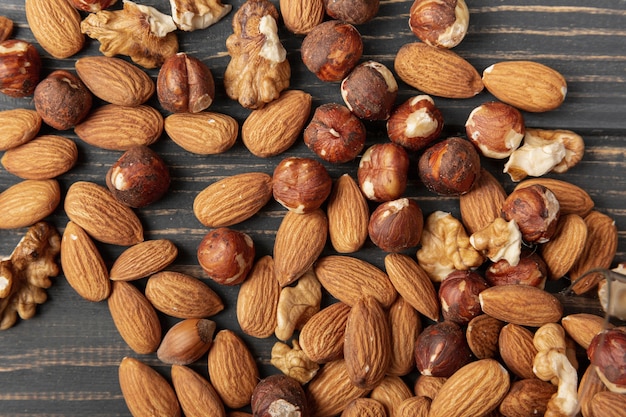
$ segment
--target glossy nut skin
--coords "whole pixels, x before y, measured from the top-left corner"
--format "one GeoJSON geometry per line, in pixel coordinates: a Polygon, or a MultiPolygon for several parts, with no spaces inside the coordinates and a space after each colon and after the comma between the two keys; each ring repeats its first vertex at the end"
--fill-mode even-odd
{"type": "Polygon", "coordinates": [[[418,171],[420,179],[429,190],[439,195],[456,196],[461,195],[469,191],[480,174],[480,158],[474,146],[467,140],[457,137],[451,137],[428,147],[421,156],[418,163],[418,171]]]}
{"type": "Polygon", "coordinates": [[[554,235],[560,215],[560,205],[554,193],[544,186],[539,184],[534,184],[529,186],[514,190],[505,200],[502,207],[502,216],[508,221],[515,220],[522,234],[522,238],[529,243],[545,243],[554,235]]]}
{"type": "Polygon", "coordinates": [[[325,167],[318,161],[310,158],[294,157],[289,157],[282,160],[276,167],[273,174],[273,184],[272,189],[275,200],[289,210],[298,213],[308,213],[313,211],[320,207],[330,194],[332,187],[332,180],[325,167]]]}
{"type": "Polygon", "coordinates": [[[452,48],[458,45],[464,38],[467,32],[469,24],[469,10],[464,0],[445,0],[441,1],[433,0],[415,0],[410,9],[409,27],[416,36],[425,43],[432,46],[446,48],[452,48]]]}
{"type": "Polygon", "coordinates": [[[73,73],[65,70],[56,70],[51,73],[36,86],[33,98],[36,110],[40,115],[45,123],[58,130],[65,130],[71,128],[82,121],[88,114],[91,109],[93,101],[93,95],[79,77],[73,73]]]}
{"type": "Polygon", "coordinates": [[[309,417],[309,411],[305,393],[300,383],[293,378],[283,374],[273,374],[259,381],[252,394],[251,401],[251,409],[254,416],[263,417],[286,416],[297,415],[303,417],[309,417]]]}
{"type": "Polygon", "coordinates": [[[423,228],[424,220],[422,211],[419,205],[413,200],[405,198],[395,200],[382,203],[373,211],[368,224],[368,229],[369,237],[376,246],[387,252],[400,252],[406,249],[414,247],[419,244],[423,228]]]}
{"type": "Polygon", "coordinates": [[[500,102],[487,102],[475,108],[468,117],[465,126],[467,137],[477,148],[484,156],[496,159],[502,159],[508,157],[514,150],[518,148],[524,136],[525,130],[524,118],[519,110],[507,104],[500,102]]]}
{"type": "Polygon", "coordinates": [[[367,61],[356,66],[348,76],[341,82],[341,95],[346,105],[357,117],[367,120],[386,120],[389,118],[398,94],[398,85],[392,72],[384,65],[374,61],[367,61]]]}
{"type": "Polygon", "coordinates": [[[106,185],[116,199],[126,205],[135,208],[144,207],[158,200],[168,191],[170,184],[170,175],[168,166],[158,154],[146,146],[140,145],[129,148],[111,167],[106,174],[106,185]]]}
{"type": "Polygon", "coordinates": [[[311,121],[304,131],[303,138],[306,145],[322,159],[332,163],[343,163],[353,161],[364,148],[366,137],[366,130],[362,121],[351,113],[347,107],[336,103],[327,103],[318,107],[315,111],[311,121]]]}
{"type": "Polygon", "coordinates": [[[253,265],[255,254],[255,248],[253,240],[246,234],[237,230],[226,228],[217,228],[207,233],[200,243],[197,250],[197,258],[199,263],[203,270],[211,279],[220,284],[232,286],[240,284],[245,280],[253,265]]]}
{"type": "Polygon", "coordinates": [[[361,158],[357,172],[358,183],[364,195],[370,200],[380,202],[394,200],[400,198],[406,189],[409,164],[409,159],[407,151],[402,147],[394,143],[374,144],[367,149],[361,158]]]}
{"type": "Polygon", "coordinates": [[[306,67],[322,81],[335,82],[343,80],[357,64],[363,53],[363,42],[359,31],[352,25],[343,21],[331,20],[315,26],[305,37],[301,46],[301,54],[302,60],[306,67]]]}
{"type": "Polygon", "coordinates": [[[435,104],[433,99],[427,95],[419,95],[410,98],[393,110],[387,122],[387,132],[390,140],[412,151],[418,151],[426,147],[439,137],[444,126],[444,122],[442,114],[435,104]]]}
{"type": "Polygon", "coordinates": [[[208,108],[212,103],[215,96],[215,83],[210,69],[199,59],[181,52],[166,59],[159,72],[156,85],[158,99],[163,108],[173,113],[197,113],[208,108]]]}
{"type": "Polygon", "coordinates": [[[544,260],[536,253],[522,252],[519,263],[514,266],[504,259],[498,261],[490,265],[485,271],[485,280],[492,286],[496,285],[519,284],[534,286],[540,288],[544,288],[548,273],[547,265],[544,260]]]}
{"type": "Polygon", "coordinates": [[[479,293],[489,287],[485,279],[477,273],[473,271],[455,271],[448,275],[441,283],[439,290],[439,296],[442,307],[442,314],[445,320],[449,320],[461,325],[467,324],[474,318],[482,313],[478,297],[479,293]]]}
{"type": "Polygon", "coordinates": [[[334,19],[341,20],[357,25],[365,23],[373,19],[378,12],[380,0],[324,0],[325,8],[328,15],[334,19]]]}
{"type": "Polygon", "coordinates": [[[41,59],[38,50],[30,43],[22,40],[10,39],[0,43],[0,92],[11,97],[21,98],[32,95],[40,79],[41,65],[41,59]]]}
{"type": "Polygon", "coordinates": [[[471,357],[471,353],[465,337],[465,333],[459,325],[451,321],[443,321],[426,327],[419,335],[415,344],[415,354],[416,366],[419,372],[423,375],[439,377],[449,377],[455,372],[470,361],[471,357]]]}

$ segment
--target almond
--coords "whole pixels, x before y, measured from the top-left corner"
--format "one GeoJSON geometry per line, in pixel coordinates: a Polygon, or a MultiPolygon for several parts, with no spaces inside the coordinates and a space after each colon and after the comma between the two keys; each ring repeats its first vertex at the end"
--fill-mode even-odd
{"type": "Polygon", "coordinates": [[[26,0],[24,5],[28,24],[35,38],[42,48],[55,58],[61,59],[70,57],[80,51],[83,47],[85,42],[85,38],[80,29],[81,17],[78,11],[68,1],[48,0],[26,0]]]}
{"type": "Polygon", "coordinates": [[[158,140],[162,133],[164,124],[163,117],[158,110],[150,106],[144,105],[133,107],[120,106],[115,104],[106,104],[92,111],[89,116],[75,127],[75,132],[80,139],[93,146],[104,149],[111,150],[125,151],[134,146],[139,145],[149,146],[158,140]]]}
{"type": "Polygon", "coordinates": [[[189,152],[200,155],[210,155],[223,153],[234,145],[237,139],[239,132],[239,124],[233,117],[223,114],[207,111],[196,113],[178,113],[169,115],[165,118],[164,127],[167,134],[177,145],[189,152]]]}
{"type": "Polygon", "coordinates": [[[541,246],[541,257],[545,262],[548,269],[549,278],[554,280],[562,277],[569,271],[579,258],[584,248],[588,233],[585,221],[579,216],[575,214],[567,214],[559,218],[557,228],[552,238],[547,242],[541,246]]]}
{"type": "Polygon", "coordinates": [[[547,409],[548,402],[557,390],[557,386],[536,378],[519,380],[512,383],[509,392],[504,398],[499,407],[500,412],[506,416],[517,417],[537,415],[544,415],[547,409]]]}
{"type": "Polygon", "coordinates": [[[498,342],[500,355],[509,370],[514,374],[521,378],[531,379],[536,377],[533,370],[533,365],[537,350],[533,343],[533,333],[524,327],[514,324],[507,324],[501,329],[498,342]]]}
{"type": "Polygon", "coordinates": [[[532,178],[521,182],[514,188],[517,189],[536,184],[543,185],[555,194],[559,203],[561,215],[574,214],[584,217],[594,208],[594,202],[586,191],[579,187],[569,182],[561,180],[549,178],[532,178]]]}
{"type": "Polygon", "coordinates": [[[342,302],[336,302],[324,308],[314,315],[305,323],[300,332],[299,341],[301,348],[310,359],[318,363],[324,363],[343,358],[343,353],[345,329],[346,324],[350,310],[350,306],[342,302]]]}
{"type": "Polygon", "coordinates": [[[143,241],[143,228],[137,216],[132,210],[115,199],[109,190],[95,183],[84,181],[77,181],[70,186],[66,194],[64,205],[65,211],[70,220],[82,227],[91,237],[101,242],[125,246],[130,246],[143,241]]]}
{"type": "Polygon", "coordinates": [[[0,212],[2,215],[0,218],[0,229],[13,229],[30,226],[43,219],[54,212],[61,200],[61,193],[59,183],[53,179],[47,180],[24,180],[13,185],[0,193],[0,212]]]}
{"type": "Polygon", "coordinates": [[[459,197],[461,218],[463,223],[470,235],[485,228],[501,215],[501,210],[507,195],[501,183],[488,171],[482,168],[480,175],[469,192],[463,194],[459,197]]]}
{"type": "Polygon", "coordinates": [[[19,108],[0,111],[0,125],[4,127],[0,133],[0,151],[4,151],[23,144],[31,140],[36,136],[40,129],[42,121],[41,117],[35,110],[19,108]]]}
{"type": "Polygon", "coordinates": [[[310,94],[300,90],[283,91],[278,98],[259,109],[253,110],[246,119],[242,126],[241,134],[243,143],[253,155],[260,157],[269,157],[278,155],[290,148],[301,134],[310,114],[312,98],[310,94]]]}
{"type": "Polygon", "coordinates": [[[327,205],[327,212],[329,224],[329,235],[332,246],[338,253],[352,253],[358,251],[364,244],[368,237],[369,209],[366,199],[355,180],[349,174],[344,174],[335,181],[327,205]]]}
{"type": "Polygon", "coordinates": [[[291,33],[302,35],[306,34],[323,21],[325,15],[324,0],[312,0],[305,2],[298,0],[280,0],[279,5],[280,12],[286,27],[291,33]]]}
{"type": "Polygon", "coordinates": [[[390,363],[386,373],[392,376],[402,376],[406,375],[414,369],[415,365],[414,352],[415,342],[419,333],[421,332],[421,321],[418,313],[402,296],[398,296],[389,309],[389,318],[391,333],[391,339],[392,353],[390,363]]]}
{"type": "Polygon", "coordinates": [[[119,58],[102,56],[88,56],[79,58],[75,63],[76,72],[87,87],[95,96],[109,103],[124,106],[134,107],[144,103],[155,93],[155,83],[145,71],[127,61],[119,58]]]}
{"type": "Polygon", "coordinates": [[[117,258],[113,264],[110,271],[110,279],[128,281],[146,277],[160,271],[173,262],[176,258],[178,254],[178,249],[172,241],[165,239],[158,239],[141,242],[134,245],[123,251],[117,258]]]}
{"type": "Polygon", "coordinates": [[[394,417],[428,417],[431,401],[429,398],[425,397],[414,396],[405,400],[399,404],[396,410],[394,417]]]}
{"type": "Polygon", "coordinates": [[[177,417],[181,416],[180,406],[175,393],[172,387],[163,376],[146,364],[135,358],[125,357],[121,362],[119,368],[119,380],[121,391],[128,408],[132,415],[137,417],[160,416],[166,416],[177,417]]]}
{"type": "Polygon", "coordinates": [[[567,93],[567,84],[563,76],[555,70],[545,65],[531,61],[508,61],[495,63],[484,70],[482,80],[487,90],[501,101],[523,110],[531,112],[543,112],[555,109],[561,105],[567,93]]]}
{"type": "Polygon", "coordinates": [[[112,284],[112,290],[108,300],[108,305],[111,316],[116,327],[120,335],[130,348],[139,354],[144,354],[151,353],[156,351],[161,341],[161,325],[155,310],[143,294],[135,287],[130,283],[122,281],[114,281],[112,284]]]}
{"type": "Polygon", "coordinates": [[[607,391],[603,391],[594,395],[591,401],[590,406],[594,417],[596,416],[609,417],[618,417],[622,416],[626,407],[626,394],[607,391]]]}
{"type": "Polygon", "coordinates": [[[404,82],[426,94],[448,98],[467,98],[475,96],[482,91],[484,87],[480,75],[470,63],[454,52],[449,50],[430,46],[420,42],[414,42],[403,45],[397,53],[394,63],[395,71],[404,82]]]}
{"type": "Polygon", "coordinates": [[[351,401],[341,414],[342,417],[384,417],[388,416],[386,409],[380,402],[371,398],[358,398],[352,401],[351,401]]]}
{"type": "Polygon", "coordinates": [[[111,289],[111,285],[107,268],[100,252],[93,241],[83,229],[70,220],[66,225],[61,242],[61,262],[64,275],[70,285],[79,295],[87,300],[96,302],[104,300],[109,296],[111,289]]]}
{"type": "Polygon", "coordinates": [[[419,374],[415,382],[413,390],[416,396],[425,397],[430,399],[434,399],[443,385],[447,379],[447,377],[438,377],[430,375],[419,374]]]}
{"type": "Polygon", "coordinates": [[[592,365],[588,365],[580,379],[578,387],[578,401],[581,407],[581,414],[585,417],[601,417],[594,414],[591,407],[593,397],[600,392],[607,391],[608,389],[604,383],[600,378],[597,372],[596,366],[592,365]]]}
{"type": "Polygon", "coordinates": [[[226,417],[226,413],[222,401],[210,382],[189,367],[178,365],[173,365],[171,371],[172,383],[185,416],[188,417],[226,417]]]}
{"type": "Polygon", "coordinates": [[[183,365],[191,364],[199,359],[208,351],[211,346],[216,327],[216,323],[207,319],[197,319],[185,319],[173,325],[167,332],[163,338],[157,350],[157,356],[160,361],[168,364],[183,365]]]}
{"type": "Polygon", "coordinates": [[[196,218],[205,226],[213,228],[226,227],[242,222],[253,216],[264,206],[268,203],[272,196],[272,179],[270,175],[260,172],[250,172],[230,176],[214,182],[199,193],[194,200],[193,209],[196,218]]]}
{"type": "Polygon", "coordinates": [[[62,136],[52,135],[42,135],[22,145],[13,148],[6,151],[2,157],[1,162],[5,169],[12,174],[24,179],[33,179],[37,180],[50,179],[54,178],[70,170],[76,163],[78,156],[78,151],[75,142],[62,136]]]}
{"type": "Polygon", "coordinates": [[[604,317],[593,314],[585,313],[576,313],[574,314],[570,314],[562,318],[561,323],[569,336],[577,343],[586,350],[589,346],[593,338],[599,333],[607,328],[613,327],[612,323],[608,323],[604,317]]]}
{"type": "Polygon", "coordinates": [[[396,410],[400,403],[409,398],[413,395],[411,391],[403,380],[398,376],[392,376],[388,375],[370,392],[369,396],[383,404],[388,416],[396,416],[396,410]]]}
{"type": "Polygon", "coordinates": [[[505,323],[486,314],[482,314],[473,318],[469,323],[466,330],[466,338],[471,351],[479,359],[493,358],[497,356],[498,350],[498,346],[499,334],[505,323]]]}

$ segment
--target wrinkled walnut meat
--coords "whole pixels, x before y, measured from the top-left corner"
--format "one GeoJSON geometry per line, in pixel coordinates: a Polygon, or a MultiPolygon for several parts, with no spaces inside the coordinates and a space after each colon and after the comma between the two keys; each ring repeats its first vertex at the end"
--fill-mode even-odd
{"type": "Polygon", "coordinates": [[[319,364],[311,360],[304,352],[301,348],[297,340],[292,340],[293,347],[281,342],[276,342],[273,347],[271,353],[271,364],[288,376],[293,378],[302,384],[309,382],[317,373],[319,369],[319,364]]]}
{"type": "Polygon", "coordinates": [[[284,287],[281,291],[277,308],[277,326],[275,330],[276,337],[280,340],[288,340],[293,334],[296,329],[300,329],[306,322],[311,317],[320,310],[322,294],[321,289],[321,285],[312,269],[309,269],[303,276],[298,279],[297,285],[288,287],[284,287]]]}
{"type": "Polygon", "coordinates": [[[149,69],[161,66],[165,59],[176,54],[179,46],[177,38],[174,32],[177,28],[172,17],[164,14],[152,7],[136,4],[128,0],[124,0],[123,10],[110,11],[106,10],[88,15],[81,23],[81,31],[85,34],[101,43],[100,50],[105,56],[127,55],[137,64],[149,69]]]}
{"type": "Polygon", "coordinates": [[[41,304],[46,301],[47,295],[44,289],[49,288],[52,284],[49,278],[59,274],[59,267],[56,262],[56,258],[60,251],[60,236],[54,227],[44,222],[40,222],[30,227],[9,258],[0,262],[0,330],[8,329],[16,323],[18,314],[22,319],[29,319],[34,316],[37,304],[41,304]]]}
{"type": "Polygon", "coordinates": [[[227,38],[226,45],[231,58],[224,75],[224,84],[227,94],[231,99],[236,100],[245,108],[254,109],[260,108],[278,97],[281,91],[288,87],[291,73],[290,65],[286,58],[286,51],[280,42],[278,35],[277,22],[279,15],[277,10],[273,4],[267,0],[249,0],[239,8],[235,15],[232,24],[234,33],[227,38]]]}
{"type": "Polygon", "coordinates": [[[232,5],[225,5],[219,0],[170,0],[173,19],[179,29],[186,31],[193,31],[199,29],[204,29],[216,23],[232,10],[232,5]]]}
{"type": "Polygon", "coordinates": [[[470,236],[470,244],[493,262],[504,259],[512,266],[517,266],[520,259],[522,239],[522,235],[514,219],[508,222],[502,218],[496,218],[492,223],[485,228],[476,232],[470,236]]]}

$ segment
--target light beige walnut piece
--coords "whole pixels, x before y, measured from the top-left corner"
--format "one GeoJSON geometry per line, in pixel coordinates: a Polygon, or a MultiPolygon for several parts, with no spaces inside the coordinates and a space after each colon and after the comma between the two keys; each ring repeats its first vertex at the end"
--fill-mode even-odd
{"type": "Polygon", "coordinates": [[[179,29],[186,31],[193,31],[199,29],[204,29],[216,23],[229,13],[232,9],[232,5],[224,4],[219,0],[170,0],[170,4],[172,12],[172,18],[179,29]]]}
{"type": "Polygon", "coordinates": [[[493,222],[483,229],[474,233],[470,237],[470,244],[493,262],[505,259],[511,266],[515,266],[519,263],[521,251],[522,237],[521,232],[514,219],[508,222],[502,218],[496,218],[493,222]]]}
{"type": "Polygon", "coordinates": [[[281,342],[276,342],[273,347],[271,353],[271,358],[270,363],[286,375],[291,377],[303,384],[307,383],[316,375],[319,368],[319,364],[311,360],[304,352],[301,348],[297,340],[293,339],[292,343],[293,347],[281,342]]]}
{"type": "Polygon", "coordinates": [[[311,317],[320,310],[322,294],[321,289],[321,285],[312,268],[299,278],[297,285],[283,288],[280,293],[277,311],[277,326],[275,332],[276,337],[280,340],[288,340],[293,334],[295,330],[301,328],[306,322],[311,317]]]}
{"type": "Polygon", "coordinates": [[[277,22],[279,15],[275,6],[269,0],[249,0],[239,8],[235,15],[232,24],[234,33],[227,38],[226,45],[231,58],[224,75],[224,84],[227,94],[231,99],[236,100],[245,108],[254,109],[260,108],[279,97],[281,91],[289,86],[291,72],[290,65],[286,57],[287,53],[278,36],[277,22]]]}

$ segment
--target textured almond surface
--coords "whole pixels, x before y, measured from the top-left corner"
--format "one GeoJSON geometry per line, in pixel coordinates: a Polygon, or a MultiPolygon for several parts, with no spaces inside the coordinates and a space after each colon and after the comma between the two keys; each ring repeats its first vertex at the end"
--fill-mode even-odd
{"type": "Polygon", "coordinates": [[[398,376],[392,376],[388,375],[370,392],[369,397],[374,399],[383,404],[389,416],[395,416],[396,411],[399,404],[413,395],[411,391],[403,379],[398,376]]]}
{"type": "Polygon", "coordinates": [[[358,251],[364,244],[368,238],[369,208],[366,199],[355,180],[347,174],[344,174],[335,181],[333,188],[328,200],[327,208],[327,212],[329,223],[329,237],[332,245],[335,250],[340,253],[352,253],[358,251]]]}
{"type": "Polygon", "coordinates": [[[398,296],[389,309],[388,315],[390,324],[392,353],[390,363],[387,371],[387,375],[402,376],[407,374],[413,370],[415,365],[414,352],[415,341],[422,328],[421,319],[418,313],[402,296],[398,296]]]}
{"type": "Polygon", "coordinates": [[[339,359],[343,357],[343,352],[345,328],[350,308],[347,304],[340,302],[336,302],[324,308],[310,318],[301,329],[299,337],[299,341],[301,348],[310,359],[318,363],[324,363],[339,359]]]}
{"type": "Polygon", "coordinates": [[[12,229],[29,226],[43,219],[55,211],[61,200],[61,193],[59,183],[53,179],[47,180],[24,180],[13,185],[0,193],[0,229],[12,229]]]}
{"type": "Polygon", "coordinates": [[[521,378],[535,378],[533,370],[533,364],[537,351],[533,343],[533,333],[526,328],[518,325],[509,323],[501,329],[498,342],[500,355],[509,370],[514,374],[521,378]]]}
{"type": "Polygon", "coordinates": [[[85,38],[80,29],[81,17],[78,11],[71,5],[69,1],[57,0],[25,0],[25,6],[26,16],[28,24],[35,38],[42,48],[55,58],[67,58],[75,54],[81,50],[85,42],[85,38]]]}
{"type": "Polygon", "coordinates": [[[171,371],[172,383],[177,396],[183,411],[186,417],[226,417],[224,406],[219,396],[209,381],[195,371],[188,367],[179,365],[173,365],[171,371]]]}
{"type": "Polygon", "coordinates": [[[498,352],[498,348],[499,334],[505,323],[485,314],[482,314],[473,318],[469,323],[466,330],[466,338],[469,346],[473,354],[479,359],[494,358],[498,352]]]}
{"type": "Polygon", "coordinates": [[[179,113],[170,115],[165,118],[164,125],[165,130],[168,135],[177,145],[191,153],[202,155],[209,155],[222,153],[231,148],[235,143],[239,134],[239,124],[234,118],[228,115],[212,112],[200,112],[198,113],[179,113]]]}
{"type": "Polygon", "coordinates": [[[556,393],[557,389],[556,385],[540,380],[536,378],[519,380],[512,383],[510,391],[505,397],[499,407],[500,412],[507,416],[521,416],[544,415],[547,409],[547,404],[551,397],[556,393]]]}
{"type": "Polygon", "coordinates": [[[522,181],[518,184],[515,189],[537,184],[543,185],[555,194],[559,203],[561,215],[574,214],[584,217],[593,209],[594,203],[589,194],[582,188],[570,182],[552,178],[533,178],[522,181]]]}
{"type": "Polygon", "coordinates": [[[588,232],[586,223],[581,217],[575,214],[568,214],[560,217],[555,234],[550,240],[541,247],[541,257],[545,262],[551,279],[558,279],[562,277],[569,271],[579,258],[585,246],[588,232]]]}
{"type": "Polygon", "coordinates": [[[598,392],[592,399],[590,404],[593,416],[612,417],[618,417],[622,416],[626,407],[626,394],[605,391],[607,392],[598,392]]]}
{"type": "Polygon", "coordinates": [[[78,151],[75,142],[62,136],[52,135],[43,135],[32,140],[20,146],[7,150],[2,157],[1,162],[5,169],[9,172],[19,177],[26,179],[34,179],[38,180],[54,178],[70,170],[76,163],[78,156],[78,151]]]}
{"type": "Polygon", "coordinates": [[[604,326],[613,327],[612,323],[607,323],[604,317],[598,315],[586,313],[574,313],[566,316],[561,320],[561,324],[571,338],[582,347],[586,350],[589,346],[593,337],[606,328],[604,326]]]}
{"type": "Polygon", "coordinates": [[[280,0],[279,5],[281,15],[285,25],[289,31],[295,34],[306,34],[314,27],[323,21],[325,15],[324,0],[311,0],[307,1],[295,0],[280,0]]]}
{"type": "Polygon", "coordinates": [[[461,219],[469,234],[472,234],[485,228],[500,216],[502,206],[507,195],[501,183],[491,173],[482,168],[480,175],[469,192],[462,194],[459,198],[461,219]]]}
{"type": "Polygon", "coordinates": [[[0,133],[0,151],[4,151],[11,148],[21,145],[29,141],[35,137],[39,131],[42,121],[41,117],[35,110],[29,109],[16,108],[8,110],[0,111],[0,125],[4,127],[0,133]]]}
{"type": "Polygon", "coordinates": [[[593,397],[600,392],[609,390],[600,378],[594,365],[590,365],[586,369],[583,374],[578,385],[578,400],[580,404],[582,415],[586,417],[594,417],[594,415],[591,406],[593,397]]]}
{"type": "Polygon", "coordinates": [[[173,262],[176,258],[178,254],[178,250],[175,244],[171,241],[167,239],[156,239],[142,242],[132,246],[127,249],[119,255],[113,264],[110,271],[110,278],[113,280],[122,280],[126,281],[133,280],[149,276],[161,270],[173,262]]]}
{"type": "Polygon", "coordinates": [[[387,417],[387,412],[384,406],[379,402],[371,398],[359,398],[352,401],[341,414],[342,417],[387,417]]]}

